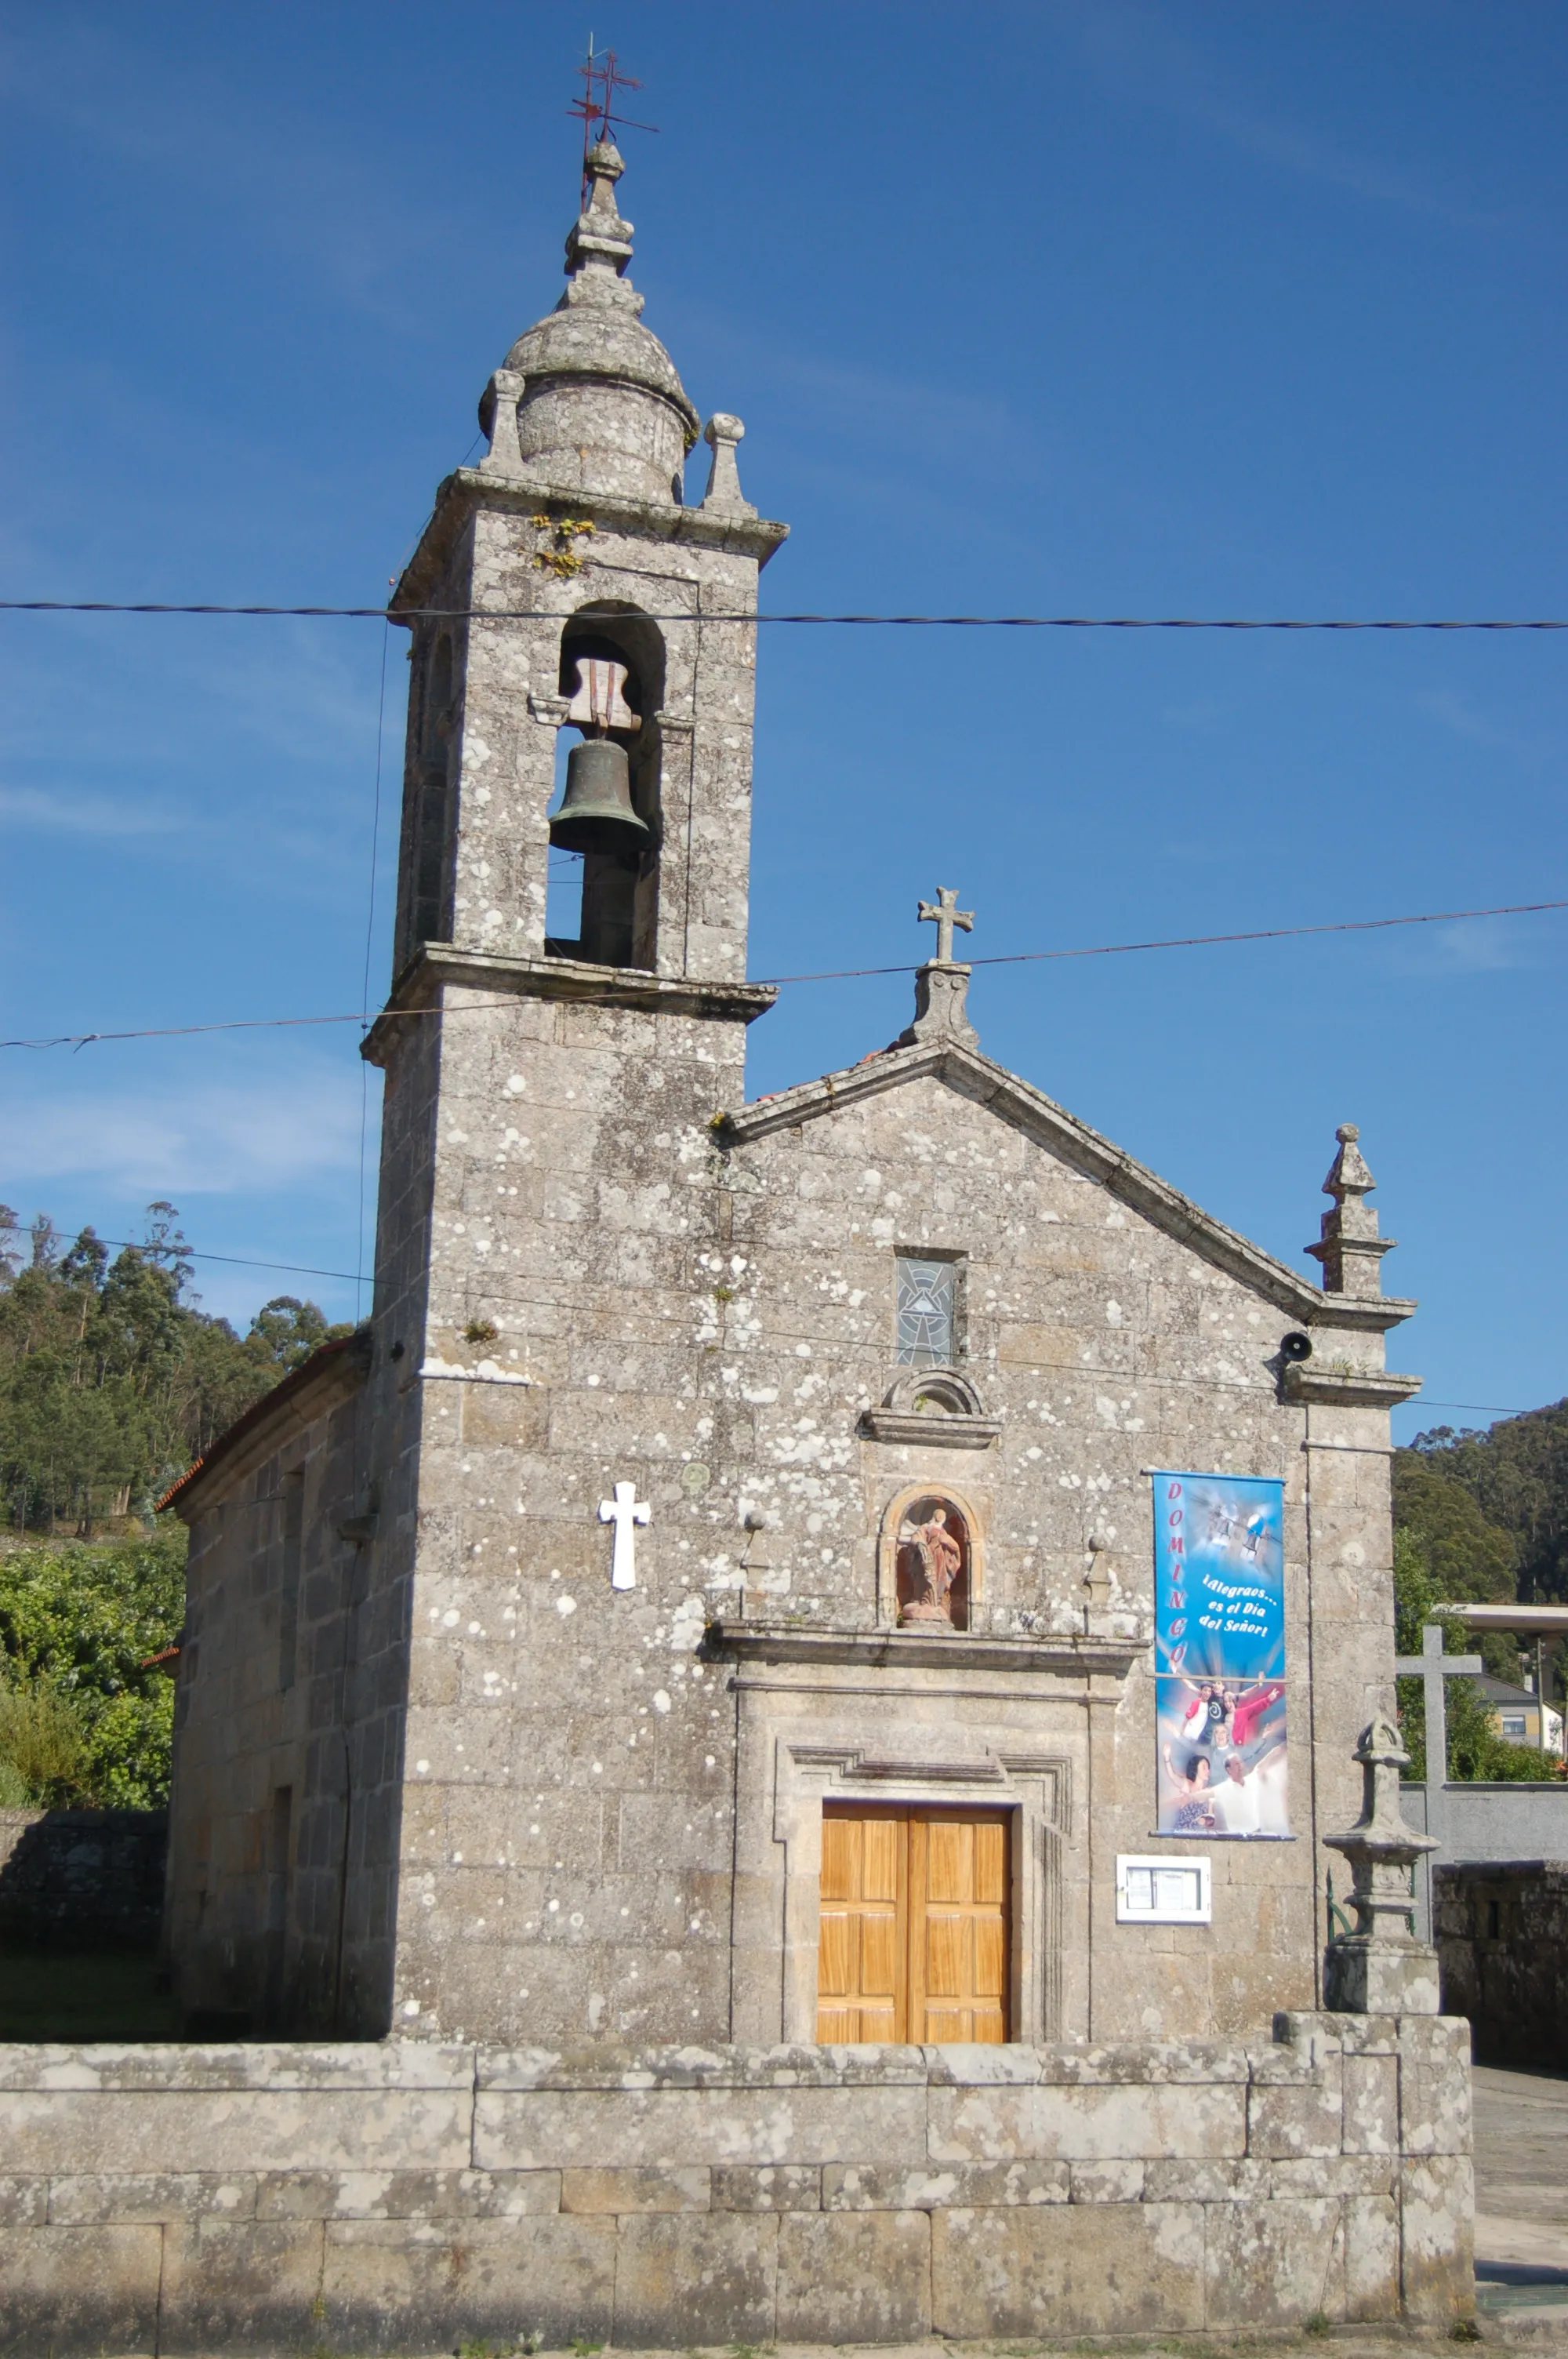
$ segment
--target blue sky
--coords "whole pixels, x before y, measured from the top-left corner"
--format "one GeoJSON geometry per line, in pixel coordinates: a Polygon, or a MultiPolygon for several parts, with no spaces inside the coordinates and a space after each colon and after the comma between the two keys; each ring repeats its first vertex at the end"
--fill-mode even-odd
{"type": "MultiPolygon", "coordinates": [[[[0,177],[12,233],[0,255],[0,594],[374,603],[408,553],[438,479],[471,448],[476,398],[514,336],[554,302],[576,191],[573,69],[590,27],[644,81],[622,198],[638,230],[634,277],[699,408],[740,411],[746,492],[794,532],[764,580],[765,601],[792,608],[1133,613],[1564,614],[1564,18],[1555,5],[1120,5],[714,6],[623,0],[612,19],[552,5],[96,5],[0,8],[0,177]]],[[[773,631],[760,662],[752,971],[763,974],[917,959],[914,898],[949,881],[979,912],[976,955],[1563,897],[1568,640],[773,631]]],[[[1384,1277],[1423,1305],[1392,1357],[1425,1374],[1430,1401],[1400,1426],[1486,1420],[1436,1403],[1526,1408],[1564,1391],[1563,916],[981,971],[970,1001],[986,1048],[1287,1260],[1315,1233],[1336,1122],[1357,1119],[1397,1253],[1384,1277]]],[[[3,1031],[20,1035],[354,1010],[365,965],[384,631],[373,623],[0,617],[3,1031]]],[[[216,1255],[361,1267],[361,1128],[375,1131],[351,1025],[6,1054],[0,1195],[126,1236],[151,1196],[177,1201],[192,1243],[216,1255]]],[[[903,1023],[910,985],[900,977],[795,987],[752,1034],[752,1093],[852,1060],[903,1023]]],[[[406,642],[389,637],[372,997],[384,990],[406,642]]],[[[284,1288],[351,1313],[354,1287],[207,1263],[202,1298],[239,1321],[284,1288]]]]}

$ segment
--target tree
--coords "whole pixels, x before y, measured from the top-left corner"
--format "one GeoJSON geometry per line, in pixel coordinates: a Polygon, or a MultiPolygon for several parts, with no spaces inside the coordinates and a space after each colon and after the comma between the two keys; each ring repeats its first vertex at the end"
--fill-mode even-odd
{"type": "MultiPolygon", "coordinates": [[[[1568,1601],[1568,1402],[1567,1398],[1479,1430],[1439,1427],[1419,1436],[1410,1449],[1395,1453],[1396,1519],[1437,1537],[1410,1508],[1413,1486],[1426,1478],[1444,1486],[1442,1496],[1451,1503],[1462,1494],[1489,1531],[1505,1538],[1512,1551],[1512,1576],[1506,1595],[1524,1603],[1568,1601]]],[[[1515,1680],[1520,1676],[1519,1657],[1512,1644],[1491,1637],[1483,1646],[1489,1668],[1515,1680]]],[[[1553,1667],[1560,1694],[1568,1687],[1568,1644],[1556,1648],[1553,1667]]],[[[1454,1560],[1437,1566],[1440,1577],[1462,1578],[1462,1565],[1454,1560]]],[[[1449,1591],[1454,1599],[1485,1595],[1484,1589],[1449,1591]]],[[[1474,1535],[1481,1527],[1473,1519],[1467,1528],[1474,1535]]]]}
{"type": "Polygon", "coordinates": [[[1517,1417],[1502,1420],[1485,1431],[1440,1428],[1418,1437],[1411,1453],[1469,1495],[1490,1523],[1513,1536],[1517,1555],[1519,1595],[1524,1603],[1568,1600],[1568,1398],[1517,1417]]]}
{"type": "Polygon", "coordinates": [[[110,1250],[89,1226],[66,1248],[44,1213],[26,1227],[0,1206],[0,1512],[34,1542],[0,1552],[0,1805],[82,1803],[154,1808],[167,1797],[175,1682],[148,1660],[174,1644],[183,1617],[185,1533],[178,1527],[111,1543],[48,1545],[40,1535],[66,1529],[91,1542],[108,1521],[150,1513],[155,1499],[242,1414],[324,1342],[349,1333],[310,1302],[281,1296],[263,1306],[244,1337],[189,1299],[191,1258],[172,1204],[150,1204],[143,1243],[110,1250]]]}
{"type": "MultiPolygon", "coordinates": [[[[1445,1680],[1446,1777],[1456,1780],[1534,1781],[1557,1772],[1537,1748],[1509,1742],[1497,1731],[1491,1707],[1467,1678],[1454,1677],[1445,1680]]],[[[1434,1574],[1426,1542],[1409,1527],[1396,1527],[1394,1536],[1395,1651],[1403,1656],[1422,1653],[1423,1627],[1435,1621],[1443,1627],[1444,1654],[1472,1651],[1472,1635],[1457,1617],[1441,1614],[1441,1605],[1456,1602],[1434,1574]]],[[[1428,1777],[1424,1689],[1421,1677],[1406,1676],[1397,1680],[1397,1709],[1402,1741],[1411,1759],[1408,1776],[1418,1783],[1428,1777]]]]}
{"type": "Polygon", "coordinates": [[[330,1327],[318,1305],[289,1296],[274,1298],[256,1314],[245,1341],[244,1349],[257,1363],[287,1373],[301,1364],[324,1341],[349,1332],[345,1327],[330,1327]]]}
{"type": "MultiPolygon", "coordinates": [[[[1488,1522],[1472,1495],[1430,1459],[1411,1450],[1396,1452],[1392,1469],[1395,1525],[1417,1541],[1434,1585],[1434,1602],[1454,1603],[1514,1601],[1516,1593],[1517,1547],[1511,1534],[1488,1522]]],[[[1493,1674],[1517,1682],[1521,1673],[1518,1645],[1508,1635],[1492,1633],[1479,1641],[1479,1649],[1493,1674]]]]}
{"type": "Polygon", "coordinates": [[[329,1323],[316,1304],[281,1296],[263,1307],[243,1341],[226,1321],[204,1314],[188,1296],[191,1259],[172,1204],[150,1204],[143,1244],[121,1247],[114,1256],[89,1227],[64,1251],[49,1220],[40,1213],[27,1230],[0,1207],[6,1249],[0,1256],[0,1509],[18,1530],[65,1528],[91,1538],[105,1520],[142,1513],[239,1415],[324,1341],[350,1331],[329,1323]],[[12,1239],[28,1241],[26,1258],[12,1239]]]}

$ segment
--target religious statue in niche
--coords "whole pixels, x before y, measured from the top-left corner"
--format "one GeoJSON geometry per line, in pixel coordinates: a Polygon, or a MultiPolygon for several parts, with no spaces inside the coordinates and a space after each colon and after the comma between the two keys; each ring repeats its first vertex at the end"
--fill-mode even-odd
{"type": "Polygon", "coordinates": [[[970,1548],[969,1533],[963,1514],[948,1497],[932,1494],[912,1501],[900,1521],[896,1549],[897,1589],[900,1626],[929,1630],[961,1630],[968,1628],[970,1548]]]}

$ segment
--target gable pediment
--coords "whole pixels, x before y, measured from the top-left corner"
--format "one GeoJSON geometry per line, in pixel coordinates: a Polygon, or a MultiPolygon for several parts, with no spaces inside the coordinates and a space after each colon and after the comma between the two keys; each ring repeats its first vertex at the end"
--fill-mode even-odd
{"type": "Polygon", "coordinates": [[[1416,1306],[1411,1299],[1331,1295],[1218,1220],[1039,1090],[976,1050],[947,1040],[895,1045],[849,1068],[754,1102],[715,1120],[717,1143],[733,1151],[925,1080],[935,1080],[1032,1141],[1068,1168],[1095,1182],[1156,1228],[1299,1321],[1380,1331],[1391,1328],[1411,1315],[1416,1306]]]}

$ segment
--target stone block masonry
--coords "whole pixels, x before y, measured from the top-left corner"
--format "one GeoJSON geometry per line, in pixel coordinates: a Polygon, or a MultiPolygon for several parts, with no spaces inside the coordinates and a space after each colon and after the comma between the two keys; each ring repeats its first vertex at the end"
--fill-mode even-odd
{"type": "Polygon", "coordinates": [[[319,2341],[344,2352],[449,2352],[463,2339],[536,2333],[553,2349],[579,2339],[654,2348],[762,2341],[844,2343],[1301,2326],[1310,2318],[1447,2328],[1472,2310],[1468,2027],[1451,2018],[1283,2015],[1271,2045],[1227,2041],[1052,2047],[676,2048],[558,2051],[438,2044],[0,2049],[0,2337],[14,2354],[289,2353],[319,2341]]]}
{"type": "Polygon", "coordinates": [[[78,1810],[0,1810],[0,1939],[64,1949],[110,1946],[150,1949],[157,1944],[161,1919],[168,1832],[167,1814],[161,1811],[78,1810]]]}
{"type": "MultiPolygon", "coordinates": [[[[1444,2003],[1469,2018],[1477,2062],[1539,2071],[1568,2069],[1568,1858],[1441,1865],[1434,1875],[1434,1929],[1444,2003]]],[[[1505,1788],[1498,1808],[1510,1807],[1505,1788]]]]}

